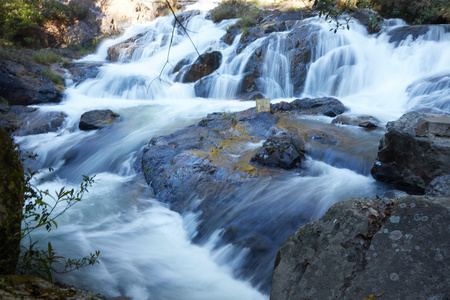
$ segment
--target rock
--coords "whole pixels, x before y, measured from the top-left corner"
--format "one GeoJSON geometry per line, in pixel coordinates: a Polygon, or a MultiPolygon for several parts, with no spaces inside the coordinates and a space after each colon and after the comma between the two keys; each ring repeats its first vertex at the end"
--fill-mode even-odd
{"type": "Polygon", "coordinates": [[[285,22],[279,22],[281,23],[272,24],[274,25],[269,25],[264,27],[264,32],[265,34],[269,34],[274,32],[278,32],[287,31],[288,29],[285,22]]]}
{"type": "Polygon", "coordinates": [[[100,35],[100,25],[96,22],[92,22],[88,19],[84,19],[86,20],[81,20],[72,25],[68,26],[65,30],[65,35],[66,41],[69,41],[74,44],[78,45],[82,45],[86,43],[91,43],[93,37],[100,35]]]}
{"type": "Polygon", "coordinates": [[[324,97],[322,98],[311,99],[309,98],[297,99],[291,102],[292,109],[296,112],[307,114],[318,114],[327,116],[334,117],[349,110],[338,100],[334,98],[328,97],[324,97]]]}
{"type": "Polygon", "coordinates": [[[35,49],[40,49],[50,47],[56,45],[56,37],[46,32],[41,28],[37,26],[32,25],[28,25],[21,28],[15,35],[12,39],[14,42],[23,46],[35,49]]]}
{"type": "Polygon", "coordinates": [[[450,175],[444,175],[446,176],[442,176],[434,178],[426,188],[425,190],[425,194],[429,196],[438,197],[450,197],[450,175]]]}
{"type": "Polygon", "coordinates": [[[108,52],[107,59],[113,62],[115,62],[120,61],[125,62],[130,60],[135,50],[140,46],[138,40],[140,38],[144,35],[143,34],[139,34],[120,43],[112,46],[108,48],[108,52]]]}
{"type": "Polygon", "coordinates": [[[312,61],[312,52],[316,44],[320,27],[316,25],[303,25],[292,30],[288,34],[286,40],[287,56],[290,63],[290,74],[291,82],[293,85],[294,91],[294,95],[301,94],[303,91],[307,73],[309,66],[312,61]]]}
{"type": "Polygon", "coordinates": [[[104,110],[95,110],[87,112],[82,115],[80,119],[79,128],[82,130],[91,130],[100,129],[108,126],[112,124],[119,116],[119,115],[115,113],[108,109],[104,110]]]}
{"type": "Polygon", "coordinates": [[[96,294],[70,286],[60,282],[50,282],[37,277],[22,275],[23,276],[15,275],[0,275],[0,279],[2,283],[0,287],[0,298],[4,300],[10,300],[21,299],[25,300],[44,299],[59,299],[82,300],[104,300],[108,299],[98,294],[96,294]]]}
{"type": "Polygon", "coordinates": [[[0,127],[1,127],[10,132],[14,132],[14,135],[25,136],[23,135],[37,134],[57,131],[62,126],[66,116],[63,112],[42,112],[35,108],[20,106],[0,107],[0,127]]]}
{"type": "Polygon", "coordinates": [[[199,56],[195,62],[189,67],[185,74],[183,78],[183,82],[187,83],[191,82],[195,82],[201,78],[209,75],[219,68],[222,61],[222,53],[219,51],[209,51],[211,52],[206,52],[199,56]]]}
{"type": "Polygon", "coordinates": [[[0,59],[0,93],[8,105],[28,105],[46,103],[57,103],[62,100],[64,87],[56,82],[56,84],[46,75],[49,70],[46,66],[40,65],[27,58],[31,57],[34,52],[28,49],[24,50],[5,49],[3,55],[8,56],[4,59],[0,59]]]}
{"type": "Polygon", "coordinates": [[[372,129],[376,128],[380,126],[381,122],[375,118],[371,116],[366,115],[352,116],[344,115],[340,115],[333,119],[331,123],[336,124],[350,125],[362,127],[368,129],[372,129]]]}
{"type": "MultiPolygon", "coordinates": [[[[130,26],[147,22],[152,21],[158,17],[168,15],[171,13],[165,2],[141,0],[133,1],[126,1],[104,0],[95,4],[101,7],[100,8],[102,14],[98,16],[101,29],[102,32],[109,34],[122,32],[130,26]]],[[[169,1],[172,7],[176,9],[176,3],[172,1],[169,1]]]]}
{"type": "Polygon", "coordinates": [[[12,140],[6,131],[0,127],[0,220],[0,274],[14,274],[15,272],[20,250],[20,239],[17,235],[21,227],[23,203],[24,199],[23,197],[24,179],[23,168],[12,140]]]}
{"type": "Polygon", "coordinates": [[[303,160],[305,159],[305,147],[302,141],[285,131],[284,131],[271,138],[266,140],[260,150],[251,158],[251,162],[261,165],[270,167],[287,169],[300,168],[303,160]]]}
{"type": "Polygon", "coordinates": [[[446,175],[450,173],[450,116],[411,112],[404,115],[398,120],[387,124],[387,132],[380,142],[379,151],[374,165],[371,171],[374,178],[381,181],[391,183],[397,188],[412,193],[416,193],[423,194],[426,186],[435,178],[441,176],[446,175]]]}
{"type": "Polygon", "coordinates": [[[430,33],[435,32],[442,30],[445,32],[450,32],[450,23],[445,25],[411,25],[405,26],[395,27],[387,31],[388,36],[390,36],[389,43],[393,43],[397,46],[403,41],[408,38],[410,38],[414,41],[419,37],[424,36],[430,33]]]}
{"type": "Polygon", "coordinates": [[[103,63],[97,63],[87,62],[85,63],[81,62],[77,62],[75,63],[69,63],[67,67],[66,67],[72,75],[72,80],[74,84],[76,84],[84,81],[88,79],[94,78],[100,73],[100,69],[103,65],[103,63]]]}
{"type": "Polygon", "coordinates": [[[369,34],[372,34],[377,33],[382,29],[382,25],[378,25],[383,21],[383,19],[378,13],[371,9],[355,9],[357,10],[350,11],[350,16],[353,18],[357,19],[360,23],[366,27],[369,34]]]}
{"type": "Polygon", "coordinates": [[[19,129],[15,131],[15,135],[28,135],[45,133],[50,132],[55,132],[59,130],[62,126],[67,116],[64,112],[43,112],[37,111],[32,113],[23,115],[23,122],[19,129]]]}
{"type": "Polygon", "coordinates": [[[281,246],[275,261],[270,300],[296,299],[357,299],[370,298],[370,295],[382,295],[388,299],[445,299],[450,293],[450,278],[448,277],[450,248],[446,236],[450,228],[450,198],[434,198],[422,196],[410,196],[394,201],[386,199],[366,199],[356,198],[345,200],[332,206],[322,218],[315,222],[303,226],[281,246]]]}

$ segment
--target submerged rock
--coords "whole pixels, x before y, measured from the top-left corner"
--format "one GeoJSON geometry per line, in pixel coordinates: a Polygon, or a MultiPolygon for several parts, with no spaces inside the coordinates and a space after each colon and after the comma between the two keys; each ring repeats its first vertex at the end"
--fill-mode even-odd
{"type": "Polygon", "coordinates": [[[95,110],[87,112],[82,115],[80,119],[79,128],[82,130],[91,130],[100,129],[108,126],[112,124],[119,116],[118,114],[111,111],[112,110],[106,109],[108,110],[95,110]]]}
{"type": "Polygon", "coordinates": [[[371,171],[374,178],[381,181],[391,183],[397,188],[413,193],[419,193],[423,194],[426,187],[435,177],[446,175],[450,173],[450,116],[412,112],[403,115],[399,120],[387,123],[387,131],[380,143],[378,155],[375,163],[371,171]]]}
{"type": "Polygon", "coordinates": [[[340,115],[333,119],[331,123],[336,124],[350,125],[362,127],[367,129],[371,129],[376,128],[380,126],[381,122],[375,118],[371,116],[366,115],[352,116],[344,115],[340,115]]]}
{"type": "Polygon", "coordinates": [[[388,299],[445,299],[450,293],[450,278],[448,277],[450,248],[446,235],[450,229],[450,198],[434,198],[422,196],[410,196],[396,200],[356,198],[345,200],[332,206],[320,220],[301,227],[282,246],[276,258],[270,300],[333,299],[361,299],[374,295],[382,295],[388,299]]]}
{"type": "Polygon", "coordinates": [[[67,115],[62,112],[43,112],[36,108],[21,106],[14,106],[8,107],[4,106],[0,106],[0,127],[2,127],[9,132],[14,132],[14,135],[24,136],[25,135],[38,134],[57,131],[63,124],[67,115]]]}

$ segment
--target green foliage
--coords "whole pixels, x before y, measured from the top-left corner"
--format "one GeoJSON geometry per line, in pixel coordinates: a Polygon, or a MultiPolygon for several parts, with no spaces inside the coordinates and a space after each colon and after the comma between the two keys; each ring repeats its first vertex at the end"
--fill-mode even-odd
{"type": "Polygon", "coordinates": [[[349,29],[349,23],[352,18],[344,18],[344,22],[342,22],[341,17],[347,12],[351,5],[349,5],[350,1],[325,0],[321,0],[316,2],[316,8],[319,13],[319,17],[322,17],[330,23],[334,23],[335,24],[334,28],[330,29],[330,31],[334,31],[335,33],[340,29],[349,29]]]}
{"type": "Polygon", "coordinates": [[[62,59],[60,55],[49,49],[42,49],[42,50],[34,52],[32,55],[33,60],[37,63],[46,65],[54,63],[61,63],[62,59]]]}
{"type": "MultiPolygon", "coordinates": [[[[40,27],[49,22],[56,26],[61,27],[78,20],[85,20],[88,16],[89,8],[75,1],[70,1],[68,6],[57,0],[0,0],[0,37],[10,41],[19,34],[24,34],[27,28],[35,26],[40,27]]],[[[25,36],[25,41],[29,44],[33,43],[32,37],[25,36]]]]}
{"type": "Polygon", "coordinates": [[[402,0],[371,0],[372,7],[380,13],[384,17],[390,17],[401,18],[410,23],[415,24],[450,24],[450,1],[446,0],[414,0],[410,1],[402,0]]]}
{"type": "Polygon", "coordinates": [[[238,18],[240,19],[236,25],[241,28],[254,26],[257,22],[257,18],[260,12],[260,10],[254,6],[248,3],[243,0],[225,0],[216,8],[211,12],[211,19],[215,22],[219,22],[225,19],[233,19],[238,18]]]}
{"type": "Polygon", "coordinates": [[[46,67],[42,70],[42,75],[48,78],[55,84],[63,85],[64,82],[63,81],[60,77],[51,71],[50,68],[46,67]]]}
{"type": "Polygon", "coordinates": [[[7,39],[13,38],[16,34],[25,28],[32,26],[36,26],[42,23],[44,19],[37,8],[35,1],[26,1],[4,0],[0,0],[0,30],[1,36],[7,39]]]}
{"type": "Polygon", "coordinates": [[[27,248],[22,245],[22,249],[18,265],[18,272],[24,274],[39,276],[51,281],[53,272],[58,273],[64,273],[74,271],[86,266],[93,265],[99,262],[100,251],[96,251],[83,258],[75,259],[66,258],[62,256],[58,256],[53,248],[52,244],[48,241],[46,249],[38,249],[37,246],[38,241],[32,241],[31,237],[31,233],[38,228],[44,228],[49,232],[53,229],[58,227],[56,219],[66,212],[70,208],[81,200],[84,194],[94,182],[94,177],[84,177],[79,189],[66,190],[63,186],[60,191],[55,191],[55,195],[51,194],[48,190],[42,191],[33,186],[31,182],[36,173],[28,169],[25,175],[25,189],[24,193],[25,199],[24,209],[22,219],[23,226],[20,232],[16,233],[15,238],[23,239],[28,237],[29,241],[27,248]],[[49,204],[43,200],[47,198],[53,200],[54,204],[49,204]],[[62,210],[57,211],[56,207],[64,206],[62,210]]]}

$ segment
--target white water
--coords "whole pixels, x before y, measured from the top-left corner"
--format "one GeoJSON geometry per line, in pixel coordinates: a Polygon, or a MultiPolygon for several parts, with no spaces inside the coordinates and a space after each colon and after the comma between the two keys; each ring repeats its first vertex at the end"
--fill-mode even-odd
{"type": "MultiPolygon", "coordinates": [[[[64,281],[111,297],[126,296],[137,299],[267,299],[267,286],[258,288],[270,274],[274,258],[264,259],[252,275],[240,269],[248,257],[248,250],[221,243],[221,229],[230,222],[271,238],[277,248],[283,239],[303,222],[318,218],[334,203],[349,197],[373,196],[384,191],[367,173],[359,162],[352,162],[351,156],[378,146],[372,141],[366,145],[370,135],[351,127],[348,133],[356,136],[353,148],[344,157],[326,152],[309,157],[305,172],[284,178],[264,179],[256,185],[245,186],[233,193],[232,198],[239,200],[227,211],[217,211],[217,221],[207,239],[198,244],[192,242],[202,215],[187,209],[180,215],[155,199],[140,174],[133,167],[139,163],[135,155],[151,138],[197,122],[207,114],[216,111],[238,111],[250,107],[254,103],[234,100],[246,61],[263,40],[257,40],[236,56],[237,41],[229,46],[220,40],[232,20],[216,25],[199,15],[192,18],[187,27],[194,42],[200,53],[210,49],[223,51],[223,63],[209,85],[210,99],[195,98],[194,84],[176,83],[172,68],[182,59],[195,60],[197,55],[190,41],[178,30],[168,56],[168,41],[172,32],[171,17],[150,24],[130,29],[123,37],[103,42],[96,54],[86,57],[84,61],[105,61],[108,47],[139,33],[144,33],[136,42],[140,47],[131,55],[123,55],[121,63],[106,63],[97,77],[67,89],[65,101],[58,105],[40,106],[41,111],[64,111],[69,116],[60,132],[15,138],[22,148],[40,154],[34,167],[39,169],[54,168],[53,173],[43,173],[42,189],[59,190],[61,186],[76,187],[82,175],[96,175],[96,183],[82,201],[61,217],[57,231],[35,233],[34,238],[50,238],[58,254],[77,258],[97,249],[102,252],[100,265],[57,277],[64,281]],[[121,122],[103,130],[83,132],[77,128],[80,115],[85,111],[108,108],[121,115],[121,122]]],[[[432,87],[423,80],[435,74],[450,74],[450,34],[441,34],[438,42],[435,37],[404,41],[397,47],[388,43],[388,35],[368,36],[359,24],[353,24],[351,30],[330,34],[327,22],[308,20],[325,27],[308,73],[304,96],[336,96],[351,109],[351,114],[371,114],[384,122],[395,119],[408,110],[425,102],[430,107],[429,97],[448,89],[448,81],[432,87]]],[[[289,63],[283,50],[284,33],[275,33],[270,36],[271,43],[262,73],[267,96],[281,99],[294,97],[288,70],[289,63]]],[[[330,118],[320,117],[307,122],[330,123],[330,118]]],[[[446,101],[437,108],[449,111],[449,105],[446,101]]]]}

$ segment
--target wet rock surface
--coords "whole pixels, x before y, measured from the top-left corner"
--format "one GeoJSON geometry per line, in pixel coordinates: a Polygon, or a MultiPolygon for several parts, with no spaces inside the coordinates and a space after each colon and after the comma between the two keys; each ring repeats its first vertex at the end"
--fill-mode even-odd
{"type": "Polygon", "coordinates": [[[450,248],[446,235],[450,227],[450,198],[437,198],[422,196],[409,196],[395,200],[352,198],[333,205],[321,219],[300,228],[283,245],[278,253],[275,265],[270,300],[291,299],[337,299],[356,298],[361,299],[371,296],[382,295],[388,299],[446,299],[450,293],[450,280],[448,276],[450,248]]]}
{"type": "Polygon", "coordinates": [[[187,83],[196,81],[204,77],[209,75],[219,68],[222,61],[222,53],[219,51],[212,51],[201,54],[193,64],[188,67],[186,71],[182,69],[181,72],[185,72],[185,74],[183,78],[183,82],[187,83]]]}
{"type": "Polygon", "coordinates": [[[338,115],[334,120],[333,118],[332,123],[335,124],[350,125],[362,127],[367,129],[371,129],[376,128],[381,126],[381,122],[375,118],[371,116],[366,115],[354,116],[342,115],[338,115]]]}
{"type": "Polygon", "coordinates": [[[23,106],[0,106],[0,127],[2,127],[9,132],[14,132],[14,135],[25,136],[23,135],[37,134],[57,131],[64,123],[66,116],[63,112],[43,112],[35,108],[23,106]]]}
{"type": "Polygon", "coordinates": [[[305,157],[305,148],[303,142],[287,132],[284,131],[265,141],[261,149],[251,158],[250,162],[261,165],[272,167],[287,169],[300,168],[305,157]]]}
{"type": "Polygon", "coordinates": [[[289,103],[285,102],[282,102],[272,105],[271,106],[272,111],[277,112],[289,111],[302,114],[316,114],[334,117],[349,110],[337,99],[330,97],[325,97],[321,98],[310,99],[310,98],[297,99],[289,103]]]}
{"type": "Polygon", "coordinates": [[[105,127],[109,126],[119,118],[119,115],[108,109],[106,110],[95,110],[84,113],[80,118],[79,127],[82,130],[92,130],[101,129],[105,127]]]}
{"type": "Polygon", "coordinates": [[[417,38],[426,36],[428,34],[432,34],[442,30],[444,32],[450,32],[450,24],[446,24],[444,25],[415,25],[403,26],[397,27],[392,29],[387,32],[388,36],[390,36],[389,43],[393,43],[397,46],[403,41],[408,38],[412,40],[416,40],[417,38]]]}
{"type": "Polygon", "coordinates": [[[412,193],[418,193],[423,194],[426,187],[434,178],[441,176],[448,175],[450,171],[450,116],[446,115],[440,115],[411,112],[404,115],[398,120],[387,124],[387,131],[380,143],[378,155],[375,163],[371,171],[374,178],[378,180],[394,184],[395,187],[412,193]]]}

